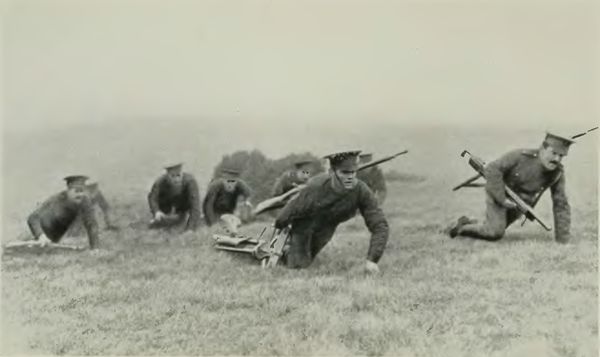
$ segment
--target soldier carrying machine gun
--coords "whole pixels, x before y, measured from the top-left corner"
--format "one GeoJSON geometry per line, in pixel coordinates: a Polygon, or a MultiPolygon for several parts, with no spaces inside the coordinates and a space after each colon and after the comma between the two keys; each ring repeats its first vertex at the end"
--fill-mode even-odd
{"type": "MultiPolygon", "coordinates": [[[[574,138],[578,138],[596,129],[596,127],[583,133],[575,135],[569,138],[550,133],[547,133],[542,145],[537,149],[514,150],[487,165],[479,158],[471,156],[468,163],[479,173],[452,189],[455,191],[463,187],[478,187],[485,186],[487,211],[485,221],[480,224],[476,220],[463,216],[445,230],[452,239],[459,235],[491,241],[496,241],[502,238],[507,227],[524,214],[525,219],[536,221],[548,231],[552,230],[551,226],[547,224],[535,213],[533,209],[545,191],[550,188],[553,205],[554,216],[555,238],[557,242],[564,243],[570,241],[570,226],[571,222],[570,207],[565,191],[565,178],[564,171],[561,161],[568,153],[569,146],[575,143],[574,138]],[[484,185],[473,183],[480,177],[484,177],[487,181],[484,185]]],[[[460,156],[470,153],[465,150],[460,156]]]]}

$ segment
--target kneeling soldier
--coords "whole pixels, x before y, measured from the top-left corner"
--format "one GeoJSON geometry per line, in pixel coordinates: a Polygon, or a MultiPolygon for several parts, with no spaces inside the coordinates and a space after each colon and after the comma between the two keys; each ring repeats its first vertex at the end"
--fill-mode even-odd
{"type": "Polygon", "coordinates": [[[275,222],[275,227],[280,230],[291,225],[289,243],[289,247],[284,257],[286,264],[289,268],[307,268],[319,252],[331,239],[337,227],[341,223],[350,219],[356,215],[357,209],[361,213],[371,234],[371,239],[366,262],[366,271],[375,272],[379,271],[377,264],[383,253],[388,240],[389,230],[388,223],[373,194],[366,184],[356,178],[358,166],[358,155],[361,151],[352,151],[333,154],[326,156],[330,164],[329,172],[315,176],[299,194],[297,198],[291,201],[283,208],[275,222]]]}
{"type": "Polygon", "coordinates": [[[283,173],[277,180],[273,188],[272,193],[272,197],[280,196],[281,195],[300,185],[305,184],[311,176],[313,162],[306,160],[302,160],[294,163],[294,169],[289,170],[283,173]]]}
{"type": "Polygon", "coordinates": [[[186,219],[187,221],[185,230],[196,230],[200,222],[200,196],[198,186],[194,177],[188,173],[182,172],[182,163],[165,167],[166,173],[159,177],[154,183],[148,196],[148,200],[151,212],[154,218],[151,224],[151,227],[165,226],[177,224],[186,219]],[[170,218],[174,210],[175,219],[170,218]]]}
{"type": "Polygon", "coordinates": [[[505,192],[505,185],[510,188],[529,205],[534,207],[545,190],[550,188],[553,205],[555,240],[562,243],[568,242],[570,238],[570,207],[565,191],[565,178],[564,171],[561,161],[568,153],[569,146],[575,141],[564,137],[548,133],[540,148],[536,149],[520,149],[509,152],[495,161],[489,163],[485,168],[485,177],[487,181],[485,185],[487,210],[485,221],[481,224],[477,224],[476,220],[463,216],[447,231],[452,238],[458,235],[491,241],[495,241],[502,238],[507,227],[520,217],[521,213],[514,202],[508,198],[505,192]]]}
{"type": "Polygon", "coordinates": [[[87,232],[90,248],[93,249],[98,248],[99,242],[98,226],[94,212],[93,204],[88,195],[88,191],[85,184],[86,176],[77,175],[66,177],[67,190],[59,193],[49,198],[28,217],[27,223],[34,237],[42,246],[51,243],[58,243],[79,215],[87,232]]]}

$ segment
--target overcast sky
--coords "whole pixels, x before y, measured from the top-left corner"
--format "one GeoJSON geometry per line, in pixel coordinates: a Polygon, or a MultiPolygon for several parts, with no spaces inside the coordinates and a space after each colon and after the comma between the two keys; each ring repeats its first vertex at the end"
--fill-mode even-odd
{"type": "Polygon", "coordinates": [[[598,43],[598,8],[593,1],[395,1],[297,1],[275,0],[270,1],[84,0],[5,1],[3,15],[3,96],[5,129],[69,125],[74,122],[126,120],[130,118],[208,118],[261,122],[293,120],[318,123],[343,120],[347,123],[470,123],[481,120],[502,124],[551,126],[570,120],[578,129],[598,121],[598,43]]]}

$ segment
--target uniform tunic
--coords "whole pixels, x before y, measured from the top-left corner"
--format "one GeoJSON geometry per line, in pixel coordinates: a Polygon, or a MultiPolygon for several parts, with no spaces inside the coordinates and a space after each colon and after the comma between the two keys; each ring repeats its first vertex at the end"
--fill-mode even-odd
{"type": "Polygon", "coordinates": [[[148,196],[148,200],[151,212],[153,215],[160,210],[162,212],[168,214],[174,209],[177,214],[182,215],[189,212],[186,230],[195,230],[198,226],[200,222],[200,196],[198,186],[194,177],[190,174],[184,172],[182,180],[182,186],[178,188],[171,184],[168,179],[168,175],[164,174],[155,181],[148,196]]]}
{"type": "Polygon", "coordinates": [[[305,183],[300,181],[297,177],[295,171],[290,170],[283,173],[277,180],[273,188],[272,193],[272,197],[279,196],[289,191],[299,185],[305,183]]]}
{"type": "Polygon", "coordinates": [[[245,182],[240,180],[237,180],[235,188],[233,192],[228,192],[225,188],[225,179],[217,179],[210,183],[203,204],[203,209],[206,223],[210,226],[218,221],[221,215],[226,214],[233,214],[236,208],[237,202],[239,197],[249,198],[251,194],[251,190],[245,182]]]}
{"type": "Polygon", "coordinates": [[[88,197],[84,197],[80,203],[69,201],[66,191],[60,193],[49,198],[28,217],[27,223],[35,239],[39,238],[41,234],[45,234],[50,240],[56,243],[60,241],[69,228],[78,216],[81,217],[84,226],[87,232],[90,248],[97,248],[99,241],[98,225],[94,213],[93,205],[91,201],[88,197]]]}
{"type": "Polygon", "coordinates": [[[353,189],[342,192],[335,191],[329,174],[323,173],[312,178],[298,196],[284,207],[275,221],[275,227],[281,229],[291,224],[290,236],[290,246],[286,258],[286,264],[292,268],[303,268],[308,266],[319,252],[330,240],[339,224],[352,218],[359,210],[371,235],[367,259],[376,263],[382,257],[389,235],[389,225],[372,192],[364,182],[360,181],[353,189]]]}
{"type": "Polygon", "coordinates": [[[534,207],[543,193],[550,188],[553,207],[555,239],[560,242],[567,242],[570,238],[570,226],[571,222],[570,207],[565,191],[565,178],[563,166],[559,165],[555,170],[548,170],[544,168],[539,158],[537,149],[520,149],[509,152],[497,160],[488,164],[485,169],[486,187],[486,201],[487,209],[485,222],[481,225],[477,224],[465,225],[460,229],[459,234],[489,240],[496,240],[502,237],[506,228],[522,215],[517,209],[506,209],[501,204],[506,198],[505,185],[509,187],[530,206],[534,207]]]}

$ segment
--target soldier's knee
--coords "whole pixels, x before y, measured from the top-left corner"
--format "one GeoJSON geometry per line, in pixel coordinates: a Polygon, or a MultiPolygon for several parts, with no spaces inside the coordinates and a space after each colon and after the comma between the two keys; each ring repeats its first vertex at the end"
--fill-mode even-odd
{"type": "Polygon", "coordinates": [[[497,241],[503,238],[505,231],[505,229],[500,227],[496,228],[493,228],[489,230],[488,239],[491,241],[497,241]]]}
{"type": "Polygon", "coordinates": [[[291,269],[302,269],[307,268],[310,264],[311,263],[310,258],[302,254],[294,253],[288,253],[285,260],[286,264],[287,267],[291,269]]]}

